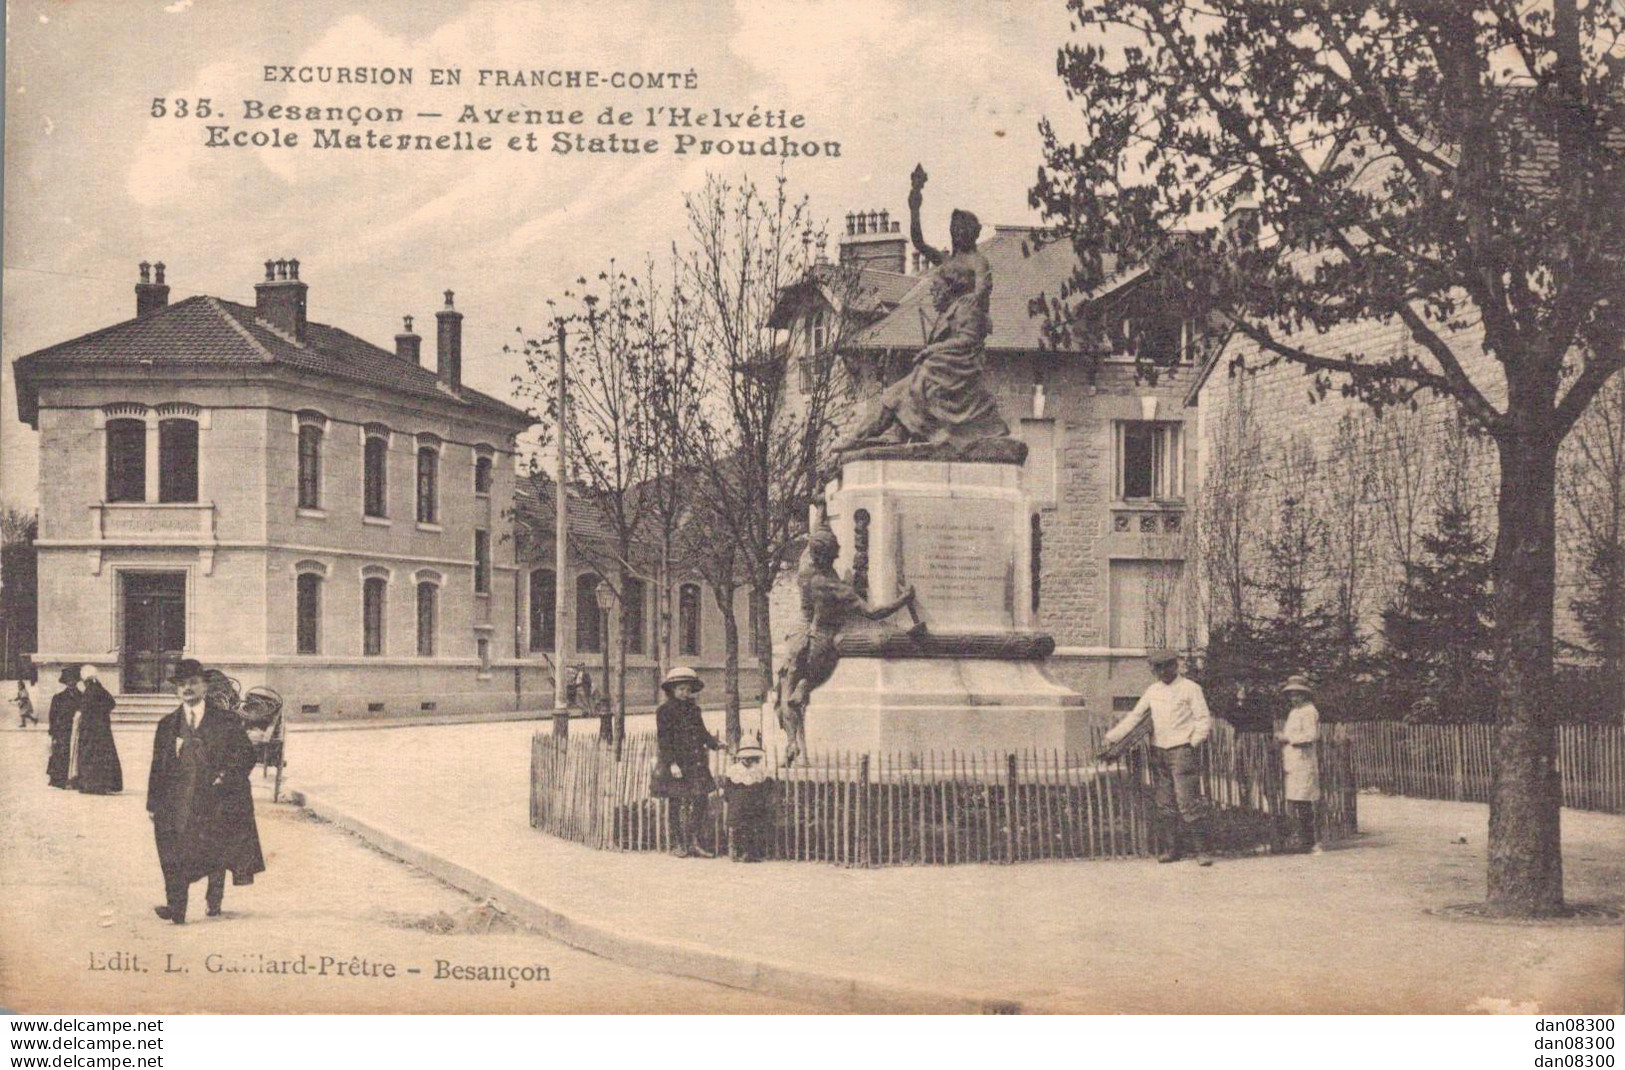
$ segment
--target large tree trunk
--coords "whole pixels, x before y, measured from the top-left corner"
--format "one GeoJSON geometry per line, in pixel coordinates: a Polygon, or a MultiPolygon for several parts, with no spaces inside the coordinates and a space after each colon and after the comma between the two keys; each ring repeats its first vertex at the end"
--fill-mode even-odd
{"type": "Polygon", "coordinates": [[[723,621],[725,644],[724,679],[726,742],[730,749],[737,748],[742,733],[740,714],[740,654],[739,631],[735,614],[736,586],[730,585],[714,587],[715,598],[723,621]]]}
{"type": "Polygon", "coordinates": [[[1530,917],[1558,915],[1564,910],[1560,828],[1561,787],[1556,766],[1556,732],[1547,715],[1552,673],[1555,578],[1555,485],[1557,446],[1543,435],[1510,435],[1499,440],[1500,474],[1497,539],[1494,557],[1496,674],[1499,694],[1495,735],[1495,764],[1489,823],[1488,903],[1498,913],[1530,917]]]}
{"type": "Polygon", "coordinates": [[[750,594],[751,602],[754,608],[751,617],[759,626],[754,638],[760,682],[758,701],[765,702],[766,696],[772,692],[774,671],[770,615],[770,581],[753,584],[750,594]]]}

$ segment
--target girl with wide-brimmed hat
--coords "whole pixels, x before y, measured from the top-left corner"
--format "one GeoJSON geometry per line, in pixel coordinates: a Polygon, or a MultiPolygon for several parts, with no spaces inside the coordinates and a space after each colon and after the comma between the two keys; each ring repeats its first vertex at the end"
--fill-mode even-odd
{"type": "Polygon", "coordinates": [[[1304,676],[1292,675],[1281,687],[1281,692],[1291,705],[1288,713],[1275,730],[1274,736],[1282,748],[1282,763],[1285,782],[1285,797],[1296,827],[1297,850],[1304,852],[1320,853],[1316,832],[1316,805],[1321,796],[1318,763],[1319,713],[1312,701],[1313,688],[1304,676]]]}
{"type": "Polygon", "coordinates": [[[708,751],[722,748],[723,744],[706,727],[695,697],[703,688],[703,682],[693,668],[680,666],[672,669],[660,684],[668,698],[656,709],[658,755],[651,782],[651,795],[669,799],[668,823],[674,851],[680,856],[714,857],[714,852],[701,842],[701,827],[708,812],[708,799],[716,784],[709,770],[708,751]]]}

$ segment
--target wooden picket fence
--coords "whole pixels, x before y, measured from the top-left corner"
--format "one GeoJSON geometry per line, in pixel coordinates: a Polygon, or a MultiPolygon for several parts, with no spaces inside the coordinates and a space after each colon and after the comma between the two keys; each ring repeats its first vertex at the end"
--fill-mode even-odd
{"type": "MultiPolygon", "coordinates": [[[[1159,851],[1144,749],[1112,763],[1055,751],[898,754],[817,753],[785,770],[774,752],[767,757],[775,797],[769,858],[862,866],[1143,857],[1159,851]]],[[[613,746],[590,737],[570,739],[539,732],[532,741],[531,825],[553,835],[604,850],[659,851],[670,849],[669,802],[648,794],[658,744],[652,734],[627,737],[618,759],[613,746]]],[[[1216,849],[1242,852],[1282,843],[1286,832],[1279,751],[1265,736],[1236,734],[1222,724],[1202,749],[1204,785],[1216,811],[1210,825],[1216,849]]],[[[1347,746],[1329,737],[1322,749],[1321,835],[1329,841],[1355,833],[1356,793],[1347,746]]],[[[728,848],[726,805],[720,792],[710,797],[709,846],[720,852],[728,848]]],[[[726,758],[713,755],[714,774],[721,780],[726,758]]],[[[1096,729],[1091,755],[1101,743],[1096,729]]]]}
{"type": "MultiPolygon", "coordinates": [[[[1485,724],[1407,724],[1399,721],[1352,722],[1341,727],[1348,737],[1357,783],[1361,788],[1414,797],[1460,801],[1488,802],[1494,773],[1493,726],[1485,724]]],[[[1618,725],[1561,725],[1558,730],[1558,763],[1564,807],[1625,814],[1625,729],[1618,725]]]]}

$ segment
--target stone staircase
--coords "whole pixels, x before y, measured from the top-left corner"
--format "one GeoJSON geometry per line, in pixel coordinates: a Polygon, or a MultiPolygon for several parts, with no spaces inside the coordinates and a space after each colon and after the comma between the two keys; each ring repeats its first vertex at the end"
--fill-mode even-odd
{"type": "Polygon", "coordinates": [[[114,725],[154,724],[178,705],[178,700],[173,694],[120,694],[115,696],[116,704],[112,718],[114,725]]]}

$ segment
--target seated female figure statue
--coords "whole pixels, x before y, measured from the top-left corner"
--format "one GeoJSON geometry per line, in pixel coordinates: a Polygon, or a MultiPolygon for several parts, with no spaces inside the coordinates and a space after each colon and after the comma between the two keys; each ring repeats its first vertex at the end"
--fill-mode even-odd
{"type": "Polygon", "coordinates": [[[991,329],[988,310],[992,284],[989,263],[975,245],[981,226],[972,213],[955,210],[952,220],[953,252],[946,254],[925,244],[920,234],[919,205],[925,174],[918,168],[910,198],[912,236],[917,249],[938,268],[931,289],[936,317],[921,351],[915,356],[910,372],[886,388],[874,416],[840,449],[919,442],[943,445],[959,452],[981,439],[1009,437],[1009,431],[985,382],[985,341],[991,329]]]}

